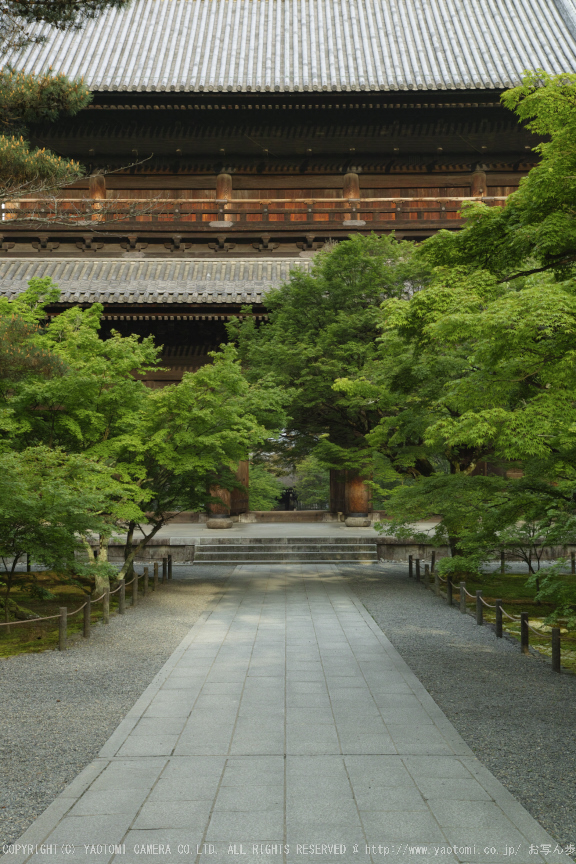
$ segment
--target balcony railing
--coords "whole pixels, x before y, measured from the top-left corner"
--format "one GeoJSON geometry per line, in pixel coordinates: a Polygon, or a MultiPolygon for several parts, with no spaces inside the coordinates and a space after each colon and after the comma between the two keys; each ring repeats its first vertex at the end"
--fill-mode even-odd
{"type": "Polygon", "coordinates": [[[341,198],[211,199],[121,198],[98,199],[78,198],[24,199],[2,205],[2,229],[60,228],[114,231],[127,228],[148,231],[172,231],[176,228],[185,231],[213,233],[217,228],[231,233],[258,232],[263,228],[285,231],[300,231],[308,225],[334,230],[349,229],[390,229],[394,227],[417,227],[414,223],[421,223],[423,228],[455,227],[454,220],[460,220],[463,202],[480,201],[490,206],[503,206],[506,196],[477,198],[467,197],[398,197],[346,199],[341,198]]]}

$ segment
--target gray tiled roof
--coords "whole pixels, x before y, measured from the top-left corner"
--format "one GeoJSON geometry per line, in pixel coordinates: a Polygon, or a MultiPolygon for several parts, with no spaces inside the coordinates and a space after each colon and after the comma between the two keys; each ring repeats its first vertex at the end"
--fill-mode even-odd
{"type": "Polygon", "coordinates": [[[311,261],[304,259],[231,259],[211,261],[206,259],[169,261],[160,259],[136,260],[115,259],[101,260],[55,259],[45,260],[10,259],[0,261],[0,295],[12,297],[26,289],[29,279],[51,277],[61,290],[61,302],[70,303],[188,304],[193,303],[262,303],[264,295],[272,287],[282,285],[294,268],[309,269],[311,261]]]}
{"type": "Polygon", "coordinates": [[[491,89],[516,85],[525,69],[543,68],[551,73],[576,70],[576,7],[573,0],[135,0],[123,11],[109,10],[81,31],[51,34],[47,42],[7,56],[6,60],[29,71],[41,72],[49,67],[72,77],[82,76],[93,91],[326,91],[491,89]]]}

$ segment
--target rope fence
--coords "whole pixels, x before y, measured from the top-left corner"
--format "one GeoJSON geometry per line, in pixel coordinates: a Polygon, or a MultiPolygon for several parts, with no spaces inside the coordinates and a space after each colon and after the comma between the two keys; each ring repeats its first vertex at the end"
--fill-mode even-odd
{"type": "MultiPolygon", "coordinates": [[[[421,570],[422,560],[409,555],[408,560],[408,574],[411,578],[415,577],[417,582],[423,582],[425,588],[430,588],[430,577],[433,576],[434,591],[437,596],[444,596],[441,591],[441,586],[446,585],[446,598],[448,605],[454,606],[454,591],[458,592],[459,598],[459,606],[461,614],[468,614],[467,603],[467,598],[475,603],[475,617],[477,625],[484,625],[484,607],[495,611],[495,629],[497,637],[502,638],[504,630],[503,623],[504,617],[513,622],[520,624],[520,647],[523,654],[530,654],[530,631],[539,638],[546,638],[548,634],[536,630],[529,622],[529,613],[522,613],[518,616],[511,615],[503,607],[503,599],[496,599],[494,604],[488,603],[483,597],[483,592],[478,589],[474,595],[468,591],[464,580],[455,585],[449,578],[442,578],[435,568],[435,552],[432,552],[431,564],[425,564],[423,578],[421,570]]],[[[552,670],[557,673],[561,673],[561,632],[560,627],[552,627],[549,636],[551,644],[552,670]]],[[[573,573],[575,565],[573,552],[571,559],[573,573]]]]}
{"type": "Polygon", "coordinates": [[[126,613],[126,588],[132,585],[131,600],[131,606],[137,606],[139,595],[139,583],[142,579],[143,597],[147,596],[150,590],[157,591],[160,585],[172,579],[172,555],[162,558],[162,574],[160,578],[158,561],[154,562],[153,569],[152,586],[150,586],[149,566],[143,566],[143,573],[139,574],[133,569],[134,576],[128,583],[124,579],[118,580],[118,586],[112,590],[107,589],[97,598],[87,597],[86,601],[71,613],[66,606],[59,607],[58,614],[35,618],[0,623],[0,628],[7,628],[6,632],[10,632],[10,627],[22,625],[33,625],[46,621],[58,619],[58,649],[62,651],[67,649],[68,627],[68,620],[83,611],[83,638],[90,638],[92,619],[92,607],[102,601],[102,624],[109,625],[110,611],[110,597],[119,593],[118,604],[118,613],[122,615],[126,613]]]}

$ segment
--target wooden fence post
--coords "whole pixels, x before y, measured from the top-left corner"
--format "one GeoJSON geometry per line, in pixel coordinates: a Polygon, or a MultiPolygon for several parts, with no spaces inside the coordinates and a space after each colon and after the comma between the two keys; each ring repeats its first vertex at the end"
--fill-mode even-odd
{"type": "Polygon", "coordinates": [[[503,633],[503,624],[502,603],[502,599],[495,599],[496,627],[496,636],[502,639],[503,633]]]}
{"type": "Polygon", "coordinates": [[[84,608],[83,613],[83,638],[89,638],[91,633],[91,598],[92,597],[88,596],[84,608]]]}
{"type": "Polygon", "coordinates": [[[561,636],[559,627],[552,627],[552,668],[554,672],[559,673],[561,672],[561,636]]]}
{"type": "Polygon", "coordinates": [[[133,584],[132,595],[132,606],[136,606],[138,602],[138,575],[134,569],[133,576],[133,581],[132,586],[133,584]]]}
{"type": "Polygon", "coordinates": [[[167,558],[163,556],[162,561],[162,584],[165,584],[167,579],[167,558]]]}
{"type": "Polygon", "coordinates": [[[463,581],[459,582],[460,588],[460,612],[466,615],[466,598],[465,587],[466,583],[463,581]]]}
{"type": "Polygon", "coordinates": [[[415,558],[415,563],[416,581],[419,582],[421,581],[420,563],[420,559],[418,557],[416,560],[415,558]]]}
{"type": "Polygon", "coordinates": [[[65,651],[67,646],[67,607],[59,607],[59,641],[58,646],[60,651],[65,651]]]}
{"type": "Polygon", "coordinates": [[[171,554],[169,555],[168,556],[168,580],[172,580],[172,573],[173,559],[171,554]]]}
{"type": "Polygon", "coordinates": [[[436,556],[436,552],[434,549],[431,553],[431,572],[434,573],[435,571],[436,556]]]}
{"type": "Polygon", "coordinates": [[[143,575],[143,592],[144,596],[147,596],[149,587],[149,568],[145,565],[143,575]]]}
{"type": "Polygon", "coordinates": [[[413,578],[413,556],[409,554],[408,559],[408,574],[409,578],[413,578]]]}
{"type": "Polygon", "coordinates": [[[440,596],[440,582],[439,575],[437,571],[433,571],[434,581],[434,589],[436,596],[440,596]]]}
{"type": "Polygon", "coordinates": [[[424,584],[426,589],[430,589],[430,574],[429,565],[426,563],[424,566],[424,584]]]}
{"type": "Polygon", "coordinates": [[[153,566],[153,585],[154,591],[158,590],[159,571],[158,562],[156,561],[153,566]]]}
{"type": "Polygon", "coordinates": [[[119,599],[119,606],[118,608],[119,614],[125,614],[125,579],[120,580],[119,599]]]}
{"type": "Polygon", "coordinates": [[[525,654],[529,654],[529,634],[528,623],[529,617],[528,613],[521,613],[521,651],[525,654]]]}
{"type": "Polygon", "coordinates": [[[482,591],[477,589],[476,594],[476,625],[483,625],[483,612],[482,591]]]}
{"type": "Polygon", "coordinates": [[[448,576],[447,579],[447,602],[449,606],[453,606],[453,584],[452,584],[450,576],[448,576]]]}
{"type": "Polygon", "coordinates": [[[576,574],[576,554],[575,552],[571,552],[571,574],[576,574]]]}
{"type": "Polygon", "coordinates": [[[105,625],[109,624],[110,597],[110,593],[109,588],[106,588],[104,593],[103,602],[103,622],[105,625]]]}

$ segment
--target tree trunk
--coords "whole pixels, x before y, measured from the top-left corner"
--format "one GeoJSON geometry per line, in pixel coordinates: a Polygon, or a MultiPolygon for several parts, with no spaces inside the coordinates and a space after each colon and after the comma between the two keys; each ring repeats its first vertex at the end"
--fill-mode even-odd
{"type": "Polygon", "coordinates": [[[449,534],[448,537],[448,541],[450,548],[451,553],[451,557],[456,557],[460,552],[458,546],[458,536],[454,536],[449,534]]]}
{"type": "Polygon", "coordinates": [[[96,570],[95,577],[95,585],[93,593],[94,598],[100,597],[105,591],[110,589],[110,584],[108,575],[104,575],[100,572],[96,570]]]}
{"type": "MultiPolygon", "coordinates": [[[[96,568],[95,575],[95,582],[92,594],[93,598],[98,598],[103,594],[105,590],[109,590],[110,586],[108,575],[103,575],[96,568]]],[[[97,556],[87,538],[83,536],[83,541],[88,557],[90,563],[95,565],[97,562],[97,556]]]]}
{"type": "Polygon", "coordinates": [[[133,540],[136,523],[131,521],[128,526],[128,530],[123,553],[124,561],[125,562],[120,572],[119,578],[129,578],[129,577],[133,571],[133,563],[135,556],[131,554],[132,550],[133,540]]]}
{"type": "Polygon", "coordinates": [[[96,556],[93,550],[91,545],[85,535],[82,539],[88,557],[89,563],[94,564],[96,561],[96,556]]]}
{"type": "Polygon", "coordinates": [[[160,523],[155,525],[151,532],[143,538],[136,548],[132,548],[132,540],[135,524],[132,525],[132,529],[129,533],[130,543],[130,547],[128,545],[128,536],[127,543],[125,547],[124,564],[118,576],[118,579],[126,579],[128,574],[132,572],[134,560],[146,546],[149,542],[162,527],[164,523],[160,523]],[[128,552],[128,548],[130,548],[131,552],[128,552]]]}
{"type": "MultiPolygon", "coordinates": [[[[5,609],[5,623],[9,623],[10,619],[9,612],[9,597],[11,589],[13,582],[13,575],[16,564],[18,560],[19,556],[13,560],[11,571],[5,574],[6,584],[4,601],[5,609]]],[[[9,633],[10,631],[10,625],[6,628],[9,633]]]]}
{"type": "Polygon", "coordinates": [[[99,560],[107,562],[108,560],[108,546],[110,535],[100,534],[99,541],[99,560]]]}
{"type": "MultiPolygon", "coordinates": [[[[104,575],[97,570],[95,577],[95,596],[99,597],[105,591],[110,589],[110,581],[108,575],[104,575]]],[[[109,535],[100,534],[99,539],[99,545],[98,560],[104,562],[108,562],[108,545],[109,535]]]]}

